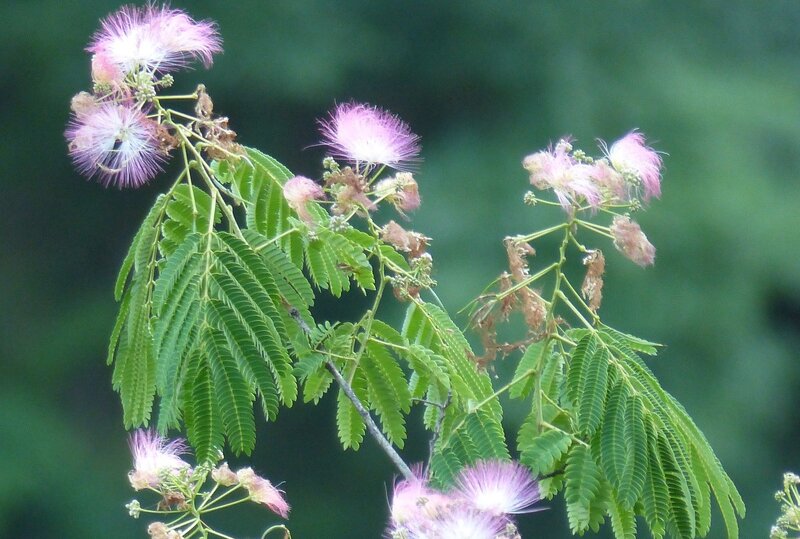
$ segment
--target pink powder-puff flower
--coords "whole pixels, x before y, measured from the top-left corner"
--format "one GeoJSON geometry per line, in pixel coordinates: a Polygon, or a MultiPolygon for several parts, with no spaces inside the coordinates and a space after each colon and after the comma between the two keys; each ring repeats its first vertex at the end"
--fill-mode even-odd
{"type": "Polygon", "coordinates": [[[88,177],[97,177],[104,186],[115,185],[120,188],[127,187],[139,187],[153,178],[160,170],[166,156],[160,148],[157,136],[158,123],[149,119],[138,109],[128,105],[106,102],[94,108],[75,114],[64,135],[69,143],[69,152],[77,169],[88,177]]]}
{"type": "Polygon", "coordinates": [[[97,53],[92,56],[91,63],[91,75],[94,83],[103,86],[114,87],[120,84],[123,78],[123,73],[117,64],[113,62],[107,54],[101,53],[97,53]]]}
{"type": "Polygon", "coordinates": [[[165,475],[173,474],[183,470],[188,470],[191,466],[178,456],[187,453],[187,448],[183,441],[179,439],[168,441],[153,431],[140,429],[134,432],[129,439],[129,443],[134,459],[134,469],[127,475],[132,487],[137,491],[146,488],[158,488],[165,475]]]}
{"type": "Polygon", "coordinates": [[[418,537],[428,539],[497,539],[501,537],[506,537],[504,533],[508,522],[505,517],[478,510],[467,506],[456,506],[440,519],[430,522],[428,528],[420,533],[418,537]]]}
{"type": "Polygon", "coordinates": [[[322,187],[312,180],[303,176],[295,176],[286,182],[283,187],[283,195],[290,207],[296,211],[301,219],[308,224],[313,224],[313,218],[308,210],[307,205],[310,201],[323,198],[324,194],[322,187]]]}
{"type": "Polygon", "coordinates": [[[553,149],[537,152],[524,158],[522,165],[530,173],[530,184],[539,189],[552,189],[561,205],[566,212],[571,212],[581,198],[593,208],[598,207],[602,200],[600,189],[593,177],[594,168],[589,165],[577,162],[569,153],[572,149],[569,138],[563,138],[553,149]]]}
{"type": "Polygon", "coordinates": [[[151,4],[145,7],[126,6],[102,20],[101,27],[86,50],[113,64],[122,72],[127,73],[140,69],[150,72],[165,72],[184,67],[193,59],[201,60],[206,67],[211,66],[213,54],[221,52],[221,39],[213,22],[192,20],[185,12],[165,6],[158,7],[151,4]]]}
{"type": "Polygon", "coordinates": [[[366,104],[351,102],[339,105],[330,113],[329,119],[319,121],[322,144],[331,148],[333,157],[340,158],[354,164],[368,168],[374,165],[386,165],[398,170],[407,170],[410,163],[417,161],[420,150],[418,136],[411,132],[410,127],[396,116],[385,110],[366,104]]]}
{"type": "Polygon", "coordinates": [[[391,508],[391,521],[397,526],[409,526],[414,527],[424,521],[437,518],[449,508],[455,502],[445,494],[430,488],[425,480],[419,477],[415,477],[411,479],[405,479],[397,482],[394,487],[391,508]]]}
{"type": "Polygon", "coordinates": [[[529,470],[517,462],[497,461],[481,461],[470,467],[463,469],[456,480],[456,493],[467,503],[478,510],[495,516],[528,512],[535,510],[530,507],[541,499],[541,493],[537,483],[532,476],[529,470]]]}
{"type": "Polygon", "coordinates": [[[661,175],[662,159],[656,151],[645,145],[645,136],[641,133],[634,130],[630,132],[622,138],[611,145],[607,152],[608,158],[613,167],[622,174],[629,173],[635,175],[641,182],[645,202],[652,197],[660,198],[661,190],[661,175]]]}
{"type": "Polygon", "coordinates": [[[247,467],[239,470],[236,473],[239,483],[247,489],[251,500],[264,505],[283,518],[287,518],[290,510],[290,507],[283,496],[283,492],[272,485],[270,481],[255,474],[252,468],[247,467]]]}
{"type": "Polygon", "coordinates": [[[612,235],[615,247],[628,258],[639,266],[644,267],[654,264],[656,249],[643,232],[638,224],[627,216],[615,216],[609,229],[612,235]]]}

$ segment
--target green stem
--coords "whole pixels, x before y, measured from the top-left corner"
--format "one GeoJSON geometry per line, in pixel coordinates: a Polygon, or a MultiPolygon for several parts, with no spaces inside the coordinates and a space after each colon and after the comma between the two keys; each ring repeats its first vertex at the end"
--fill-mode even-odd
{"type": "Polygon", "coordinates": [[[496,300],[501,300],[523,288],[528,286],[553,270],[560,267],[559,263],[553,263],[535,274],[526,278],[513,286],[496,295],[496,300]]]}
{"type": "Polygon", "coordinates": [[[568,289],[579,303],[584,310],[592,317],[594,323],[597,323],[600,319],[598,315],[588,306],[580,295],[569,281],[565,277],[564,282],[567,286],[568,289]]]}
{"type": "Polygon", "coordinates": [[[565,222],[524,236],[515,237],[516,240],[523,242],[529,242],[547,235],[551,233],[562,229],[569,224],[565,222]]]}
{"type": "Polygon", "coordinates": [[[275,531],[284,531],[284,539],[291,539],[291,534],[289,530],[286,526],[282,525],[276,525],[269,528],[262,534],[261,539],[265,539],[270,532],[275,531]]]}

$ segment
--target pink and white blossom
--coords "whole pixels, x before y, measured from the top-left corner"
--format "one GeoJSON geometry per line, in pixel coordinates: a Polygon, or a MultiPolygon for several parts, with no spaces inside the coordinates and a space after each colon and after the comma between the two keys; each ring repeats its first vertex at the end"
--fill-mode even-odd
{"type": "Polygon", "coordinates": [[[176,473],[182,470],[188,470],[191,466],[179,457],[187,452],[187,448],[183,441],[179,439],[169,441],[158,435],[155,431],[139,429],[132,434],[129,440],[129,444],[134,458],[134,468],[128,475],[132,487],[136,490],[141,490],[145,488],[158,488],[163,478],[167,475],[176,473]]]}
{"type": "Polygon", "coordinates": [[[599,186],[593,177],[594,167],[584,163],[577,162],[570,154],[572,147],[568,138],[564,138],[552,149],[537,152],[526,157],[523,161],[523,167],[530,173],[530,184],[539,189],[552,189],[564,210],[568,212],[572,212],[575,206],[583,201],[593,208],[598,207],[602,201],[602,196],[599,186]]]}
{"type": "Polygon", "coordinates": [[[322,143],[330,148],[333,157],[340,158],[354,164],[368,168],[374,165],[386,165],[398,170],[407,170],[410,163],[416,161],[420,152],[419,137],[410,131],[409,126],[398,117],[387,111],[371,105],[351,102],[338,105],[330,114],[329,119],[319,121],[322,143]]]}
{"type": "Polygon", "coordinates": [[[314,200],[323,198],[324,194],[322,187],[312,180],[303,176],[295,176],[287,181],[283,187],[283,195],[290,207],[296,211],[301,219],[308,224],[313,224],[313,218],[307,208],[307,204],[314,200]]]}
{"type": "Polygon", "coordinates": [[[447,513],[440,519],[432,522],[428,529],[419,535],[420,539],[496,539],[507,536],[504,533],[508,521],[504,517],[486,512],[476,510],[467,506],[457,506],[447,513]]]}
{"type": "Polygon", "coordinates": [[[97,177],[104,186],[114,185],[120,188],[141,186],[149,181],[160,171],[166,156],[160,148],[157,133],[158,125],[138,109],[129,105],[107,102],[74,115],[65,133],[69,146],[69,152],[77,169],[89,178],[97,177]]]}
{"type": "Polygon", "coordinates": [[[257,475],[250,467],[239,469],[236,473],[239,483],[247,489],[251,500],[264,505],[283,518],[287,518],[290,510],[290,506],[283,496],[283,491],[278,489],[268,480],[257,475]]]}
{"type": "Polygon", "coordinates": [[[615,247],[629,259],[641,267],[645,267],[654,264],[656,249],[643,232],[638,223],[632,220],[627,216],[615,216],[609,229],[612,235],[615,247]]]}
{"type": "Polygon", "coordinates": [[[437,518],[455,502],[445,494],[430,488],[424,479],[416,477],[399,481],[394,486],[391,509],[391,519],[394,525],[408,525],[412,527],[417,526],[422,522],[437,518]]]}
{"type": "Polygon", "coordinates": [[[194,20],[181,10],[151,4],[143,7],[125,6],[102,21],[101,29],[95,34],[87,50],[94,54],[93,63],[114,64],[123,74],[141,69],[150,72],[165,72],[184,67],[193,59],[199,60],[207,67],[211,65],[213,55],[222,51],[221,39],[213,22],[194,20]]]}
{"type": "Polygon", "coordinates": [[[612,144],[607,151],[608,158],[613,167],[622,174],[628,173],[635,175],[641,182],[645,202],[653,197],[660,198],[661,190],[661,174],[662,160],[660,155],[650,147],[645,145],[645,136],[641,133],[634,130],[612,144]]]}
{"type": "Polygon", "coordinates": [[[541,493],[537,483],[527,468],[517,462],[501,461],[481,461],[468,468],[463,469],[456,480],[456,493],[471,506],[478,510],[495,516],[528,512],[532,510],[531,506],[541,499],[541,493]]]}

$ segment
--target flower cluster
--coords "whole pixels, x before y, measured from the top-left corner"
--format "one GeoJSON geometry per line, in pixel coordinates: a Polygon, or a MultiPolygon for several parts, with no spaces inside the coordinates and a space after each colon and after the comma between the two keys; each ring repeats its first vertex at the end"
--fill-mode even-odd
{"type": "Polygon", "coordinates": [[[65,134],[72,159],[79,171],[90,178],[97,178],[104,186],[114,185],[120,188],[140,186],[152,179],[160,170],[175,140],[158,121],[149,114],[157,89],[172,85],[173,80],[169,72],[187,66],[193,58],[209,66],[213,55],[221,51],[221,40],[213,23],[206,21],[195,21],[182,11],[150,4],[144,7],[126,6],[105,18],[86,51],[92,53],[91,74],[94,85],[93,93],[81,92],[72,99],[72,116],[65,134]]]}
{"type": "Polygon", "coordinates": [[[419,472],[414,479],[400,481],[395,485],[391,509],[391,521],[388,534],[392,539],[514,539],[519,537],[511,515],[534,511],[531,506],[542,498],[538,486],[528,470],[518,463],[501,461],[483,461],[461,471],[451,491],[441,492],[431,487],[419,472]]]}
{"type": "Polygon", "coordinates": [[[789,539],[789,532],[800,532],[800,492],[797,490],[800,485],[800,476],[792,472],[783,474],[783,490],[776,492],[775,499],[781,503],[781,514],[776,523],[771,529],[769,539],[789,539]]]}
{"type": "Polygon", "coordinates": [[[539,189],[552,189],[565,211],[570,212],[586,207],[594,209],[607,205],[628,204],[638,201],[648,202],[652,197],[660,197],[661,167],[662,163],[660,155],[645,144],[645,136],[638,131],[632,131],[609,147],[600,142],[606,156],[595,160],[579,150],[573,151],[573,146],[569,137],[561,139],[553,148],[528,155],[523,161],[523,167],[530,173],[530,184],[539,189]]]}
{"type": "MultiPolygon", "coordinates": [[[[580,210],[595,210],[602,208],[615,215],[609,227],[593,226],[594,230],[604,234],[612,239],[616,248],[632,261],[643,267],[653,265],[655,258],[655,248],[642,231],[639,225],[627,215],[617,214],[615,210],[619,208],[635,211],[652,198],[660,198],[662,160],[660,155],[646,144],[644,135],[635,129],[608,147],[603,141],[599,142],[605,156],[597,159],[588,156],[581,150],[574,149],[569,137],[563,138],[552,148],[534,153],[524,158],[522,165],[530,173],[530,183],[540,190],[552,189],[562,208],[572,217],[580,210]]],[[[537,203],[536,197],[531,192],[526,197],[526,202],[537,203]]]]}
{"type": "Polygon", "coordinates": [[[165,539],[183,539],[187,531],[198,529],[211,532],[210,528],[202,519],[203,513],[247,502],[254,502],[264,506],[284,519],[288,517],[290,508],[281,491],[268,480],[258,475],[249,466],[233,472],[225,462],[212,469],[206,465],[194,468],[180,457],[188,452],[183,440],[169,441],[152,431],[138,429],[129,439],[135,465],[128,475],[131,485],[136,491],[150,490],[162,497],[156,510],[143,509],[137,499],[126,505],[130,514],[137,519],[141,513],[183,515],[167,525],[161,522],[154,522],[149,525],[148,532],[151,537],[165,539]],[[201,491],[209,476],[214,484],[210,491],[201,491]],[[232,501],[230,494],[241,489],[246,495],[232,501]]]}

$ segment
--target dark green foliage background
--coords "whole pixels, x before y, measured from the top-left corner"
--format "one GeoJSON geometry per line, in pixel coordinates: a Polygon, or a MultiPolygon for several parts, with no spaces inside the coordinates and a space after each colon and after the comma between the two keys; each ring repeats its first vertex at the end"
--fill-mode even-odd
{"type": "MultiPolygon", "coordinates": [[[[798,398],[800,375],[800,10],[794,2],[488,2],[252,1],[173,3],[197,16],[218,20],[226,47],[212,70],[177,74],[179,91],[204,80],[220,112],[229,116],[242,141],[270,153],[299,174],[319,175],[320,148],[305,148],[317,141],[315,121],[335,103],[353,98],[379,104],[401,115],[423,139],[425,160],[417,177],[424,201],[412,224],[432,237],[440,296],[451,309],[460,308],[503,268],[502,236],[545,225],[549,213],[520,204],[528,179],[518,163],[524,155],[569,132],[589,151],[596,136],[611,140],[639,126],[659,150],[667,151],[664,197],[639,219],[659,251],[655,268],[644,271],[607,251],[608,267],[603,318],[615,327],[669,345],[650,365],[701,426],[749,506],[741,537],[764,537],[778,510],[772,496],[785,469],[800,469],[798,398]]],[[[70,165],[62,135],[71,95],[89,85],[89,57],[82,51],[100,18],[119,5],[108,1],[5,1],[0,7],[0,142],[3,201],[0,223],[0,537],[144,537],[145,522],[130,520],[122,506],[133,497],[124,474],[130,465],[118,396],[112,392],[104,351],[117,309],[111,294],[116,270],[146,209],[168,180],[163,177],[139,191],[106,190],[80,178],[70,165]]],[[[338,449],[332,397],[318,407],[296,406],[261,428],[252,466],[284,486],[294,507],[290,526],[296,538],[377,537],[382,532],[393,470],[371,441],[357,454],[338,449]]],[[[569,537],[561,499],[549,511],[521,518],[524,537],[569,537]]],[[[268,513],[255,508],[229,524],[233,533],[252,538],[271,521],[268,513]]],[[[321,298],[317,307],[318,318],[348,319],[366,303],[356,294],[337,307],[321,298]]],[[[403,452],[412,462],[424,457],[425,443],[421,439],[403,452]]],[[[720,516],[715,515],[710,537],[723,537],[720,516]]],[[[510,413],[506,421],[516,429],[522,417],[510,413]]]]}

